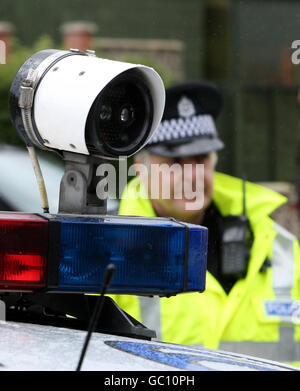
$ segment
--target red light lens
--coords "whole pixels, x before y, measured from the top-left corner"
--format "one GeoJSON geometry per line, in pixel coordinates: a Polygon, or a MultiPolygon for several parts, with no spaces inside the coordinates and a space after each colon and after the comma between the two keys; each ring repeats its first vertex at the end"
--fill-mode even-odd
{"type": "Polygon", "coordinates": [[[48,221],[40,216],[14,213],[0,213],[0,290],[29,290],[46,287],[46,269],[48,250],[48,221]]]}

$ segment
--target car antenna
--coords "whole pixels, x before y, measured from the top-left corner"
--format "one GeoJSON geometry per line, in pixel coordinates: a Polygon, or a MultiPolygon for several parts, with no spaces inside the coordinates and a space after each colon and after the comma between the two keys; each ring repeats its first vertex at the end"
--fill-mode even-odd
{"type": "Polygon", "coordinates": [[[82,364],[83,360],[85,356],[90,339],[92,334],[95,330],[97,324],[103,307],[104,300],[104,296],[112,279],[113,275],[115,271],[115,266],[116,265],[112,264],[107,265],[105,274],[101,293],[97,300],[89,325],[88,330],[83,347],[81,353],[79,361],[77,366],[76,371],[80,371],[82,364]]]}

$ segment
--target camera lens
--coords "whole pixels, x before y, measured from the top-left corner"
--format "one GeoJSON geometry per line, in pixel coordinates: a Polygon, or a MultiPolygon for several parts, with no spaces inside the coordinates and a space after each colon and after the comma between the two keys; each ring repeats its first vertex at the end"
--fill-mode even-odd
{"type": "Polygon", "coordinates": [[[134,110],[132,106],[126,106],[122,108],[120,114],[120,120],[122,124],[126,124],[129,125],[134,119],[134,110]]]}
{"type": "Polygon", "coordinates": [[[140,148],[148,136],[150,131],[153,119],[153,104],[150,93],[142,76],[138,70],[126,72],[112,80],[98,96],[93,104],[89,113],[86,125],[86,142],[90,152],[97,153],[102,155],[125,156],[133,153],[140,148]]]}
{"type": "Polygon", "coordinates": [[[100,119],[101,120],[105,121],[109,121],[111,119],[112,111],[111,107],[107,105],[102,105],[100,109],[99,115],[100,119]]]}

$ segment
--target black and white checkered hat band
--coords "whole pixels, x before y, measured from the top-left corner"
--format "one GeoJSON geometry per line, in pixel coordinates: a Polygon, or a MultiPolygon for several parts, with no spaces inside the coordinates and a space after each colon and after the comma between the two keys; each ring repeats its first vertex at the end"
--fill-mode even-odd
{"type": "Polygon", "coordinates": [[[186,118],[182,118],[167,120],[162,121],[157,129],[148,143],[148,145],[172,140],[177,139],[190,137],[197,136],[212,136],[217,134],[216,129],[214,121],[212,115],[202,114],[200,115],[193,116],[186,118]]]}

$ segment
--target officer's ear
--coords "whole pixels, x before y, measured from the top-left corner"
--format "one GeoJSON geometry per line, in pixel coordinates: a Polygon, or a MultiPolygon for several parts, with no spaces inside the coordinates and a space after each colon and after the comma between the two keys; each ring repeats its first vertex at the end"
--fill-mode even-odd
{"type": "Polygon", "coordinates": [[[212,151],[212,155],[213,163],[214,167],[216,167],[218,162],[218,155],[216,151],[214,151],[213,153],[212,151]]]}

